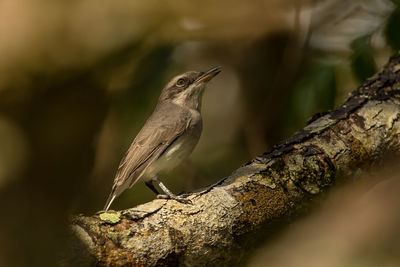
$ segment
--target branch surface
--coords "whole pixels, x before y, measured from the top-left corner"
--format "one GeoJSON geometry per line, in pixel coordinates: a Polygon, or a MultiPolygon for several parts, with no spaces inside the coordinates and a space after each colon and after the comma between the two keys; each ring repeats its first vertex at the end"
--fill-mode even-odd
{"type": "Polygon", "coordinates": [[[309,206],[315,197],[322,195],[331,187],[340,182],[344,182],[364,167],[379,161],[389,152],[400,153],[400,53],[391,59],[381,72],[368,80],[351,94],[343,104],[331,112],[317,116],[303,129],[268,152],[239,168],[231,175],[210,188],[189,195],[194,205],[185,205],[172,200],[157,200],[123,211],[102,213],[92,216],[76,216],[72,219],[73,239],[70,257],[64,263],[72,264],[104,266],[175,266],[179,265],[198,266],[227,266],[241,262],[257,236],[266,237],[271,234],[277,226],[282,224],[309,206]]]}

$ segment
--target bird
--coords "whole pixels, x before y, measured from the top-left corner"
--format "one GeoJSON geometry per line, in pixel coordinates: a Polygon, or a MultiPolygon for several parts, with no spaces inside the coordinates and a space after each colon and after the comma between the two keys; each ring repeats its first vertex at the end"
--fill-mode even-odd
{"type": "Polygon", "coordinates": [[[157,198],[166,199],[171,199],[186,204],[192,202],[186,198],[173,194],[159,179],[159,172],[168,172],[177,166],[190,155],[199,141],[202,130],[202,121],[201,110],[203,93],[207,83],[221,72],[221,67],[217,66],[201,72],[197,71],[189,71],[176,76],[170,80],[162,90],[154,111],[147,120],[142,128],[134,139],[124,157],[122,158],[115,176],[112,188],[103,210],[108,211],[112,203],[122,192],[131,187],[142,178],[146,186],[156,194],[157,198]],[[155,182],[164,193],[162,194],[154,187],[155,182]]]}

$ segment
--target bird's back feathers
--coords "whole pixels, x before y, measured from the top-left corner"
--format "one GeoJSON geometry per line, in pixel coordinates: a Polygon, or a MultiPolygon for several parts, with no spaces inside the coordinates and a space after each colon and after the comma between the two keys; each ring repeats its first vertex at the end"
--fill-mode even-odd
{"type": "Polygon", "coordinates": [[[117,172],[111,192],[105,206],[104,210],[108,210],[111,204],[117,196],[121,194],[124,190],[136,183],[143,175],[151,164],[160,157],[165,150],[180,136],[181,136],[190,125],[191,121],[191,114],[189,110],[176,105],[172,103],[163,103],[162,105],[158,105],[134,140],[120,164],[117,172]]]}

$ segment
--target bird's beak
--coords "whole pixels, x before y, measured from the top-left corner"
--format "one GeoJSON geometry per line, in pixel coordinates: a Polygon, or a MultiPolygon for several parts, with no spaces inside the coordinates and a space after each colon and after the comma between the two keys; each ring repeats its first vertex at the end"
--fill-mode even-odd
{"type": "Polygon", "coordinates": [[[221,68],[220,66],[216,66],[216,67],[211,68],[201,73],[201,74],[197,79],[195,82],[198,83],[202,83],[210,81],[211,79],[221,72],[221,68]]]}

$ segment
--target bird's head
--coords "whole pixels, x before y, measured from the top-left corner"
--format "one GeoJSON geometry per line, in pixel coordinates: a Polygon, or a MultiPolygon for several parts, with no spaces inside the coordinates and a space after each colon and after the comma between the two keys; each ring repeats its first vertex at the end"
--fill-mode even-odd
{"type": "Polygon", "coordinates": [[[207,83],[221,71],[221,67],[213,67],[203,72],[191,71],[178,75],[171,79],[170,81],[164,88],[159,99],[159,103],[167,102],[171,102],[178,105],[199,110],[201,106],[201,101],[203,92],[205,87],[207,83]]]}

